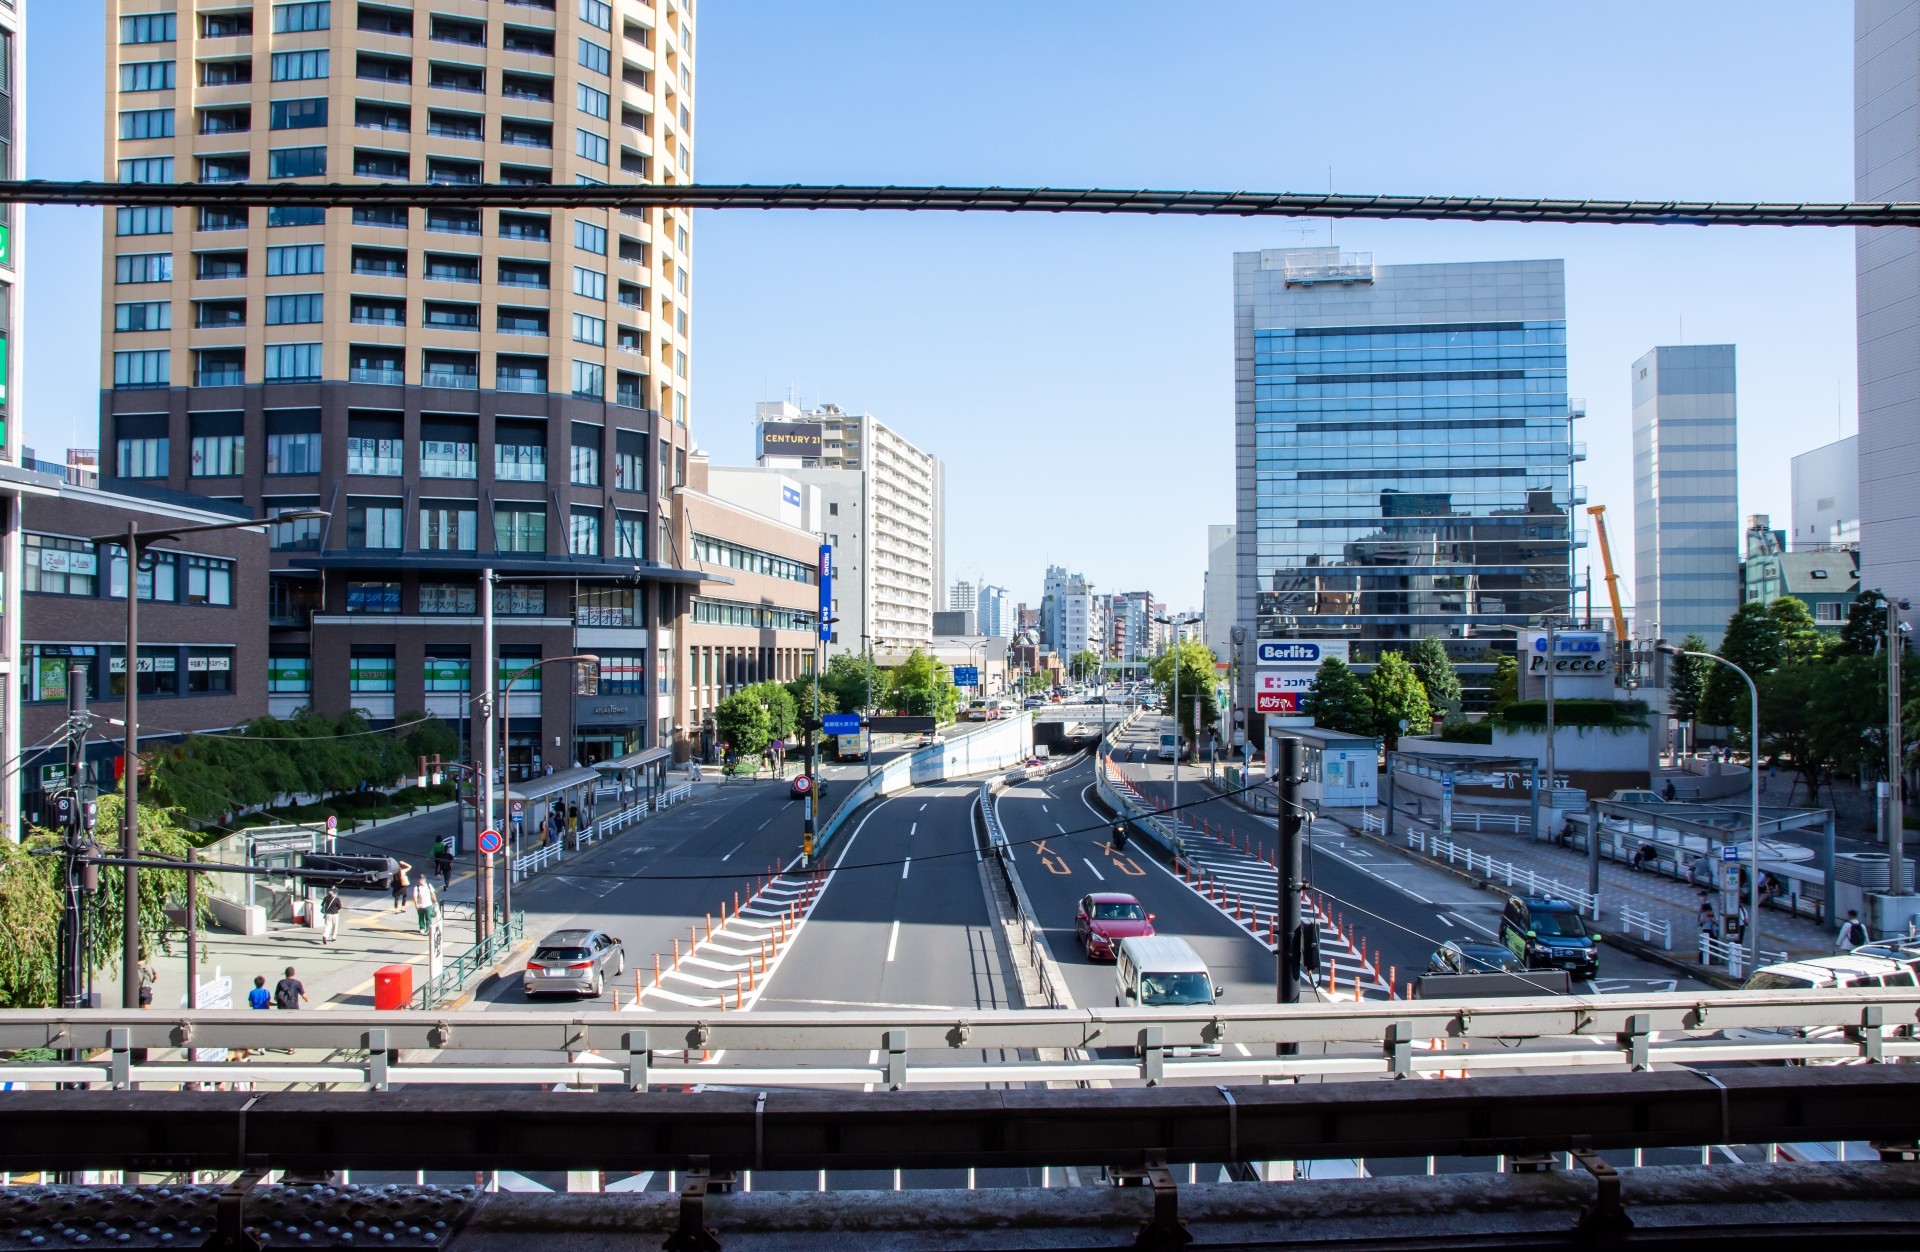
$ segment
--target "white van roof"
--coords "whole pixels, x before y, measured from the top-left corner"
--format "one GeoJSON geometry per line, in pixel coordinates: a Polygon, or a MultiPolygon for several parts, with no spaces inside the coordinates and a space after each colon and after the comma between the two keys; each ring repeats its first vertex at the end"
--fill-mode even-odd
{"type": "Polygon", "coordinates": [[[1839,955],[1818,957],[1769,965],[1755,971],[1753,979],[1764,975],[1804,981],[1815,987],[1835,986],[1842,979],[1883,976],[1909,973],[1908,967],[1900,962],[1868,954],[1850,953],[1839,955]]]}
{"type": "Polygon", "coordinates": [[[1186,940],[1172,936],[1153,935],[1123,938],[1120,952],[1135,968],[1152,973],[1209,972],[1205,963],[1186,940]]]}

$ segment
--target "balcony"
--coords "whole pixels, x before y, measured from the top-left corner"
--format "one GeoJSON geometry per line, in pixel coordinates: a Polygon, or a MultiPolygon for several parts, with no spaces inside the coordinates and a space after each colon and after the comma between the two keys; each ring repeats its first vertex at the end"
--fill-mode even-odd
{"type": "Polygon", "coordinates": [[[640,389],[636,388],[621,387],[616,389],[615,396],[615,405],[636,409],[645,409],[645,404],[640,389]]]}
{"type": "Polygon", "coordinates": [[[1350,284],[1375,282],[1375,270],[1372,252],[1341,253],[1337,248],[1291,249],[1284,267],[1284,281],[1287,286],[1310,286],[1323,283],[1350,284]]]}
{"type": "Polygon", "coordinates": [[[195,385],[201,387],[238,386],[243,385],[245,381],[244,369],[240,367],[221,366],[197,370],[195,377],[195,385]]]}
{"type": "MultiPolygon", "coordinates": [[[[547,389],[546,380],[542,377],[510,376],[498,376],[495,389],[502,392],[511,392],[529,394],[544,394],[547,389]]],[[[535,332],[512,332],[516,333],[537,333],[535,332]]],[[[503,474],[499,477],[510,477],[503,474]]]]}
{"type": "Polygon", "coordinates": [[[359,383],[401,386],[405,381],[404,369],[394,368],[354,366],[349,368],[349,381],[359,383]]]}
{"type": "Polygon", "coordinates": [[[423,372],[422,386],[474,390],[478,390],[478,378],[476,373],[450,370],[437,367],[431,367],[423,372]]]}
{"type": "Polygon", "coordinates": [[[1575,462],[1585,462],[1588,458],[1588,445],[1586,441],[1574,441],[1572,445],[1571,460],[1575,462]]]}

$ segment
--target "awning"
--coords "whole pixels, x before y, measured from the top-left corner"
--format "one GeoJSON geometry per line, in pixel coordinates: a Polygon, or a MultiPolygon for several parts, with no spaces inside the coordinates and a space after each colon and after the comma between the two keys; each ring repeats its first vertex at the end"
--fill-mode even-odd
{"type": "Polygon", "coordinates": [[[613,772],[636,768],[671,758],[674,750],[670,747],[657,747],[598,762],[592,767],[600,771],[613,772]]]}
{"type": "Polygon", "coordinates": [[[596,784],[599,780],[599,771],[589,768],[571,767],[547,776],[539,776],[511,784],[506,790],[511,799],[531,802],[544,800],[569,790],[596,784]]]}

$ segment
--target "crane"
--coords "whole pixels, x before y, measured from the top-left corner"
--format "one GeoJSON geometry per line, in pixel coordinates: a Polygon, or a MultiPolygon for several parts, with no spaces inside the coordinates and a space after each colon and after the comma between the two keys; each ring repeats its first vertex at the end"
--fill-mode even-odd
{"type": "Polygon", "coordinates": [[[1623,646],[1626,642],[1627,627],[1618,587],[1618,576],[1613,565],[1604,517],[1605,505],[1589,505],[1586,511],[1594,519],[1614,625],[1616,646],[1623,646]]]}

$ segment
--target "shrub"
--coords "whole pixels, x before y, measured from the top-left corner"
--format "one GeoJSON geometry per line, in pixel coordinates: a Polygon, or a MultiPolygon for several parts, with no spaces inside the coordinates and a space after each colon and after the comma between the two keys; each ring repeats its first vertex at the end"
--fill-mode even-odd
{"type": "MultiPolygon", "coordinates": [[[[1648,707],[1644,701],[1636,700],[1619,701],[1583,699],[1568,699],[1555,701],[1555,725],[1621,730],[1647,725],[1648,707]]],[[[1546,702],[1540,700],[1518,702],[1497,711],[1491,719],[1508,728],[1543,729],[1546,723],[1546,702]]]]}

